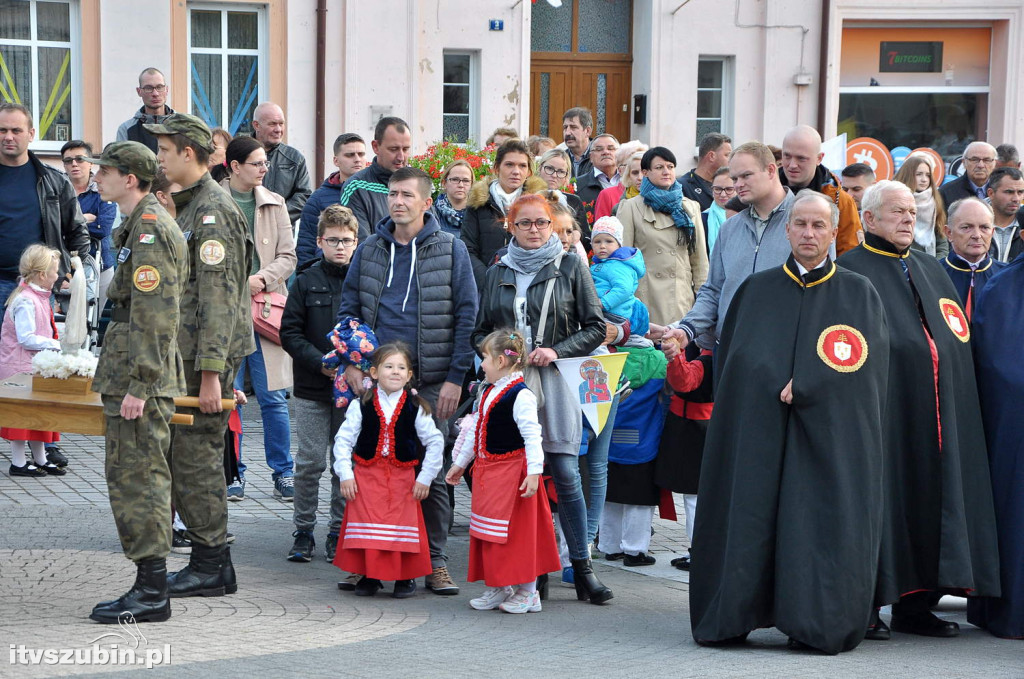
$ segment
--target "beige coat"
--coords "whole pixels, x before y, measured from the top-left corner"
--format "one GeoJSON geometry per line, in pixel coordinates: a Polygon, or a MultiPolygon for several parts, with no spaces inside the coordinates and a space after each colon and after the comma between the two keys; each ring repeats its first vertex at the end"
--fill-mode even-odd
{"type": "Polygon", "coordinates": [[[686,198],[682,199],[683,208],[695,225],[696,241],[693,254],[689,253],[686,244],[678,241],[679,234],[670,215],[657,212],[645,204],[641,195],[621,202],[617,216],[624,226],[622,246],[638,248],[642,253],[646,267],[646,275],[640,280],[636,296],[648,306],[651,323],[662,325],[678,321],[689,311],[695,300],[696,293],[706,280],[709,266],[699,203],[686,198]]]}
{"type": "MultiPolygon", "coordinates": [[[[254,191],[256,202],[254,233],[255,250],[259,268],[256,275],[262,277],[266,286],[265,291],[287,295],[288,278],[294,273],[297,262],[293,232],[284,198],[262,186],[257,186],[254,191]]],[[[265,364],[269,391],[292,387],[293,382],[291,357],[278,345],[261,337],[260,342],[265,364]]],[[[224,180],[221,185],[228,190],[228,180],[224,180]]]]}

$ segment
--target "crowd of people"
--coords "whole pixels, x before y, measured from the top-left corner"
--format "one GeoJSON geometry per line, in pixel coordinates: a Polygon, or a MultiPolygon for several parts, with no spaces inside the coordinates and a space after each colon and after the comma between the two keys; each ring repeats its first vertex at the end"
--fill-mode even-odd
{"type": "MultiPolygon", "coordinates": [[[[275,497],[294,503],[293,562],[315,558],[320,479],[330,471],[330,512],[322,554],[345,572],[338,588],[371,597],[392,580],[396,599],[415,595],[419,577],[437,595],[459,594],[447,551],[456,483],[472,480],[469,579],[487,586],[472,609],[540,612],[550,573],[595,605],[614,598],[592,568],[594,556],[647,567],[654,512],[682,493],[690,550],[671,565],[690,572],[690,621],[697,644],[741,645],[754,628],[776,626],[794,646],[835,654],[896,633],[956,637],[958,626],[930,612],[940,595],[968,596],[968,620],[1000,637],[1024,638],[1024,563],[1021,432],[1012,408],[1024,394],[1024,378],[1010,348],[1020,336],[1024,180],[1014,148],[975,141],[964,150],[965,175],[938,187],[932,157],[913,153],[890,182],[858,163],[835,173],[823,165],[819,131],[797,125],[774,146],[708,133],[687,172],[671,149],[596,133],[590,111],[573,107],[563,116],[563,143],[498,128],[491,176],[475,183],[473,167],[461,160],[444,169],[437,197],[428,174],[409,166],[413,128],[397,116],[379,119],[368,152],[360,135],[345,132],[333,144],[335,171],[313,192],[302,153],[285,143],[282,108],[267,101],[255,110],[252,136],[229,134],[167,107],[163,74],[148,68],[138,78],[143,105],[99,155],[83,140],[62,149],[66,178],[27,151],[34,132],[31,112],[21,105],[0,104],[0,192],[0,232],[7,241],[0,276],[7,305],[0,341],[6,375],[56,343],[47,297],[61,287],[72,251],[97,254],[104,297],[113,304],[93,388],[103,396],[110,500],[125,555],[137,565],[137,582],[124,596],[96,605],[91,619],[109,623],[128,610],[138,622],[169,619],[171,597],[231,595],[238,587],[228,545],[227,502],[245,500],[244,465],[224,433],[248,383],[259,405],[275,497]],[[555,361],[626,353],[623,383],[600,385],[608,413],[603,430],[592,429],[555,361]],[[174,395],[199,396],[192,427],[170,427],[174,395]],[[165,558],[172,547],[190,551],[188,566],[169,575],[165,558]],[[293,458],[289,408],[297,440],[293,458]],[[889,624],[878,612],[892,603],[889,624]]],[[[12,475],[64,474],[67,462],[42,450],[55,433],[3,429],[12,446],[12,475]]]]}

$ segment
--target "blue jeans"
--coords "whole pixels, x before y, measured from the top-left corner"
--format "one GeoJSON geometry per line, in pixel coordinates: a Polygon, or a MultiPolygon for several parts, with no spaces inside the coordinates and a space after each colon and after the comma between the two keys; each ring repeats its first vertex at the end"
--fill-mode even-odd
{"type": "Polygon", "coordinates": [[[607,478],[608,458],[612,432],[619,403],[619,396],[615,396],[611,405],[605,425],[600,435],[595,438],[592,430],[589,426],[585,426],[585,432],[590,437],[587,454],[581,457],[580,464],[586,466],[589,478],[589,501],[587,505],[587,532],[588,544],[593,543],[596,537],[604,507],[607,489],[607,478]]]}
{"type": "Polygon", "coordinates": [[[18,284],[16,280],[9,280],[0,278],[0,306],[3,310],[0,314],[0,327],[2,327],[3,319],[3,314],[6,310],[7,302],[8,297],[18,284]]]}
{"type": "MultiPolygon", "coordinates": [[[[282,476],[289,477],[293,476],[293,461],[290,451],[290,431],[289,414],[285,389],[271,390],[267,389],[267,374],[261,345],[262,339],[256,334],[256,351],[240,361],[238,372],[235,379],[234,388],[239,390],[243,389],[245,373],[247,369],[260,408],[263,425],[266,462],[272,471],[272,477],[275,481],[282,476]]],[[[238,463],[239,475],[244,478],[245,467],[240,454],[238,463]]],[[[239,412],[241,418],[241,408],[239,412]]]]}
{"type": "Polygon", "coordinates": [[[583,493],[579,471],[579,460],[576,455],[568,453],[555,453],[545,452],[545,459],[554,482],[558,498],[558,514],[560,523],[568,548],[571,559],[589,559],[587,537],[587,509],[583,493]]]}

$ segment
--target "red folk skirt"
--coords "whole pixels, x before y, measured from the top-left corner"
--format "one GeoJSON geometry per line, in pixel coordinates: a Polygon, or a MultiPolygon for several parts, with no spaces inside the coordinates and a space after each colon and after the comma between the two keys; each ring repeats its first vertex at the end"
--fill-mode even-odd
{"type": "Polygon", "coordinates": [[[537,493],[529,498],[522,498],[519,488],[526,476],[526,463],[524,455],[507,459],[478,457],[474,463],[468,581],[483,581],[488,587],[501,587],[531,582],[542,574],[562,570],[554,533],[551,513],[543,482],[539,484],[537,493]]]}
{"type": "Polygon", "coordinates": [[[0,437],[10,441],[41,441],[45,443],[54,443],[60,441],[60,434],[56,432],[33,430],[5,427],[0,427],[0,437]]]}
{"type": "Polygon", "coordinates": [[[415,470],[411,467],[396,467],[385,462],[369,465],[356,464],[354,471],[358,489],[355,498],[347,503],[341,528],[338,549],[333,563],[343,570],[386,581],[414,579],[432,573],[429,547],[420,502],[413,498],[412,491],[415,480],[415,470]]]}

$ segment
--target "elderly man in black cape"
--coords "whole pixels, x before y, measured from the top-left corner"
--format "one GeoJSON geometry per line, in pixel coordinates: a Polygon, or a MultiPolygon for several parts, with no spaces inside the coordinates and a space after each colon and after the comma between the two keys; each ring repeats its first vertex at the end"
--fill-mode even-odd
{"type": "Polygon", "coordinates": [[[1019,256],[980,291],[972,327],[978,384],[987,441],[996,514],[1001,572],[1001,598],[972,598],[968,603],[968,621],[1000,637],[1024,640],[1024,420],[1021,416],[1021,405],[1024,401],[1024,362],[1020,358],[1020,342],[1024,335],[1024,256],[1019,256]]]}
{"type": "Polygon", "coordinates": [[[868,279],[840,268],[827,255],[837,233],[838,213],[834,204],[817,192],[804,190],[793,201],[786,232],[793,251],[785,265],[750,276],[739,289],[729,309],[717,354],[716,404],[707,435],[700,485],[701,511],[697,512],[690,582],[690,612],[693,637],[703,646],[742,643],[753,628],[774,626],[789,636],[791,648],[809,647],[831,654],[853,649],[863,639],[873,608],[882,519],[883,461],[883,418],[889,362],[888,333],[881,301],[868,279]]]}
{"type": "MultiPolygon", "coordinates": [[[[911,248],[917,209],[912,192],[902,183],[881,180],[870,189],[862,202],[866,232],[864,244],[838,259],[841,266],[868,277],[880,295],[887,316],[891,352],[886,415],[886,461],[885,522],[879,569],[878,600],[893,602],[892,630],[934,637],[952,637],[960,633],[957,623],[936,617],[929,609],[934,593],[998,597],[1000,589],[992,490],[970,341],[971,330],[954,285],[937,260],[911,248]]],[[[868,632],[871,639],[888,639],[888,630],[876,615],[868,632]]]]}

